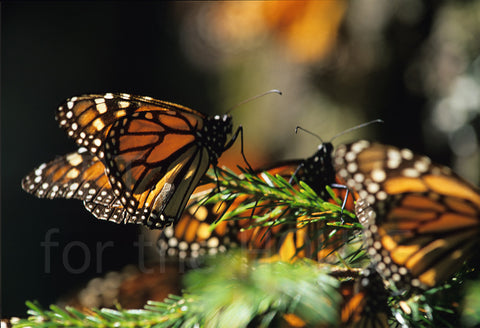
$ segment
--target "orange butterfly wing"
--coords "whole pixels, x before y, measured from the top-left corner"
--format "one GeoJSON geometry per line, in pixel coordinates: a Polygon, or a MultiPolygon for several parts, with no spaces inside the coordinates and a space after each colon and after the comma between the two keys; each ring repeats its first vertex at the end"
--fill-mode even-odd
{"type": "Polygon", "coordinates": [[[99,219],[112,221],[117,223],[126,222],[135,222],[129,214],[124,210],[122,205],[112,192],[111,186],[105,173],[105,166],[96,156],[91,154],[85,148],[81,148],[76,152],[59,157],[52,161],[41,165],[33,171],[22,180],[22,186],[24,190],[41,198],[73,198],[83,200],[86,208],[99,219]]]}
{"type": "MultiPolygon", "coordinates": [[[[227,211],[235,210],[238,205],[247,202],[256,202],[250,197],[245,195],[239,196],[232,200],[227,200],[214,204],[200,205],[201,201],[214,190],[214,186],[206,189],[201,185],[192,196],[185,212],[175,226],[167,227],[162,233],[158,241],[161,251],[170,256],[177,256],[181,259],[197,258],[202,255],[223,252],[233,247],[244,247],[257,253],[264,253],[274,247],[280,238],[280,234],[276,235],[281,226],[267,227],[256,227],[248,229],[255,221],[250,215],[258,215],[269,210],[260,204],[254,209],[238,214],[239,217],[245,217],[245,219],[219,221],[227,211]],[[215,223],[214,228],[210,226],[215,223]]],[[[298,165],[287,165],[280,167],[276,167],[268,172],[272,174],[279,174],[288,172],[290,177],[298,165]]]]}
{"type": "Polygon", "coordinates": [[[363,201],[357,202],[357,215],[365,227],[365,235],[369,254],[380,272],[387,278],[399,284],[418,286],[425,288],[434,286],[450,277],[472,252],[473,248],[477,245],[480,232],[480,190],[453,173],[449,168],[432,163],[428,157],[413,154],[410,150],[384,145],[360,141],[349,145],[338,147],[335,157],[336,169],[349,187],[355,189],[363,201]]]}
{"type": "Polygon", "coordinates": [[[59,106],[55,117],[61,127],[65,129],[69,137],[73,138],[78,145],[85,147],[94,154],[98,153],[99,158],[104,158],[103,146],[108,133],[112,125],[121,118],[130,118],[135,113],[150,111],[163,112],[174,111],[180,111],[191,114],[194,117],[206,118],[202,113],[180,105],[155,99],[150,97],[132,95],[124,93],[107,93],[105,94],[91,94],[73,97],[66,100],[63,104],[59,106]]]}
{"type": "MultiPolygon", "coordinates": [[[[87,201],[85,206],[98,217],[108,212],[116,212],[110,218],[117,222],[132,222],[143,223],[152,228],[162,228],[179,218],[191,194],[210,164],[216,165],[217,159],[232,143],[234,139],[227,143],[227,135],[233,131],[230,115],[210,117],[183,106],[146,97],[123,94],[114,94],[108,93],[103,95],[87,95],[70,98],[58,108],[56,118],[59,123],[76,142],[87,149],[89,153],[96,156],[95,170],[100,173],[98,167],[102,166],[106,174],[101,174],[103,179],[107,178],[110,187],[109,196],[116,199],[115,205],[87,201]]],[[[40,188],[35,194],[42,197],[40,188]]],[[[87,171],[87,167],[83,164],[82,171],[87,171]]],[[[34,180],[43,178],[35,176],[34,180]]],[[[26,190],[30,192],[29,185],[26,190]]],[[[51,169],[55,167],[53,163],[51,169]]]]}

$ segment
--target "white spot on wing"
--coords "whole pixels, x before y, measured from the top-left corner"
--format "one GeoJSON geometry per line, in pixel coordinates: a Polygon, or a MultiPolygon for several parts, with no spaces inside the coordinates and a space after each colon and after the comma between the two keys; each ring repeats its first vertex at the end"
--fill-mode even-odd
{"type": "Polygon", "coordinates": [[[420,176],[420,172],[413,168],[407,168],[403,170],[402,173],[404,176],[412,178],[415,178],[420,176]]]}
{"type": "MultiPolygon", "coordinates": [[[[96,105],[96,108],[99,114],[103,114],[107,112],[107,107],[105,103],[101,103],[96,105]]],[[[103,98],[102,100],[104,100],[103,98]]]]}
{"type": "Polygon", "coordinates": [[[352,174],[356,172],[358,168],[358,165],[354,162],[352,162],[347,165],[347,170],[352,174]]]}
{"type": "Polygon", "coordinates": [[[118,103],[118,107],[121,108],[125,108],[129,107],[130,103],[131,102],[123,101],[119,101],[118,103]]]}
{"type": "Polygon", "coordinates": [[[209,239],[208,238],[207,244],[209,248],[215,248],[219,246],[219,241],[217,237],[213,237],[209,239]]]}
{"type": "Polygon", "coordinates": [[[355,152],[351,151],[349,152],[345,155],[345,160],[347,160],[349,162],[353,161],[353,159],[354,161],[357,155],[355,152]]]}
{"type": "Polygon", "coordinates": [[[362,150],[366,148],[371,144],[368,141],[364,140],[360,140],[352,145],[351,148],[352,151],[358,153],[362,151],[362,150]]]}
{"type": "Polygon", "coordinates": [[[413,158],[413,154],[411,150],[407,149],[402,149],[401,152],[401,156],[406,160],[411,160],[413,158]]]}
{"type": "Polygon", "coordinates": [[[386,199],[387,197],[387,193],[384,191],[382,190],[378,192],[376,196],[378,200],[382,201],[386,199]]]}
{"type": "Polygon", "coordinates": [[[422,173],[428,171],[429,165],[430,165],[430,161],[427,157],[423,157],[414,163],[414,168],[418,171],[422,173]]]}
{"type": "Polygon", "coordinates": [[[373,194],[377,192],[379,189],[380,188],[378,184],[373,182],[367,185],[367,188],[368,192],[373,194]]]}
{"type": "Polygon", "coordinates": [[[70,165],[75,166],[79,165],[83,160],[82,156],[77,153],[73,153],[68,155],[67,155],[66,159],[70,165]]]}
{"type": "Polygon", "coordinates": [[[383,182],[386,178],[386,174],[384,170],[380,169],[375,169],[371,171],[371,176],[372,180],[379,183],[383,182]]]}
{"type": "Polygon", "coordinates": [[[364,180],[364,176],[363,174],[358,172],[358,173],[355,174],[353,178],[357,183],[362,183],[364,180]]]}

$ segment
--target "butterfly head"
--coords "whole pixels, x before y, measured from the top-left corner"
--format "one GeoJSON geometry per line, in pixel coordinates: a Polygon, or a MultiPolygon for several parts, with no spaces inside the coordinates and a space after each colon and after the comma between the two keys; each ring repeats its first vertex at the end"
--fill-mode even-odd
{"type": "Polygon", "coordinates": [[[331,155],[333,151],[333,146],[331,142],[322,142],[318,147],[318,149],[315,155],[316,155],[325,159],[326,158],[331,158],[331,155]]]}

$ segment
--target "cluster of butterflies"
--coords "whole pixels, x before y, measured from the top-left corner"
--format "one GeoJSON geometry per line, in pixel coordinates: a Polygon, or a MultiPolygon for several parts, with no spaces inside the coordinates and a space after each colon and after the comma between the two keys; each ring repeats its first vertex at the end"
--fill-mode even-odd
{"type": "MultiPolygon", "coordinates": [[[[87,95],[70,98],[57,110],[56,119],[80,147],[77,151],[41,165],[22,180],[23,190],[42,198],[74,198],[83,200],[85,206],[96,218],[120,223],[139,223],[153,229],[163,229],[160,246],[170,256],[193,257],[238,245],[257,250],[271,250],[280,259],[306,257],[321,260],[327,255],[318,244],[326,244],[328,231],[323,222],[302,227],[283,226],[246,228],[251,226],[253,214],[268,211],[269,206],[256,206],[248,213],[239,213],[240,220],[220,222],[212,231],[209,224],[218,221],[222,214],[243,202],[252,201],[248,195],[210,206],[198,206],[198,200],[206,191],[197,189],[208,168],[216,166],[218,158],[231,146],[242,131],[240,126],[229,140],[233,130],[231,115],[209,117],[197,111],[175,104],[147,97],[108,93],[103,95],[87,95]]],[[[382,279],[372,278],[374,273],[365,274],[356,281],[355,294],[350,296],[342,314],[342,322],[347,323],[353,320],[363,326],[367,308],[385,308],[373,305],[364,297],[387,281],[401,288],[429,288],[444,282],[454,274],[478,245],[480,230],[480,190],[454,173],[447,167],[432,163],[428,157],[415,154],[408,150],[362,140],[333,149],[332,143],[322,143],[314,155],[306,159],[280,163],[256,172],[260,178],[263,171],[284,177],[297,187],[296,181],[304,181],[323,199],[332,199],[325,187],[344,185],[343,196],[349,190],[358,198],[354,209],[362,226],[367,254],[382,279]]],[[[386,310],[372,319],[377,321],[373,326],[387,326],[388,315],[386,310]]],[[[347,203],[345,207],[353,209],[353,202],[347,203]]]]}

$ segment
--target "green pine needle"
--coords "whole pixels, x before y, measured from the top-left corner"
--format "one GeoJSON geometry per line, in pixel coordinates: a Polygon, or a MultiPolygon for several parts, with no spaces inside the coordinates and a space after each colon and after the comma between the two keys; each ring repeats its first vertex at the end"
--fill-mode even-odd
{"type": "Polygon", "coordinates": [[[359,229],[363,228],[356,220],[355,215],[345,209],[342,216],[341,200],[335,197],[337,204],[333,204],[320,198],[305,182],[299,180],[299,190],[293,188],[291,184],[281,176],[273,176],[267,172],[261,173],[266,181],[255,175],[244,170],[240,176],[227,169],[217,168],[216,173],[211,169],[207,174],[203,182],[215,184],[220,187],[220,191],[198,201],[202,204],[215,204],[223,201],[227,202],[238,197],[246,197],[247,199],[222,217],[223,220],[240,219],[245,219],[245,213],[251,212],[255,207],[270,209],[266,211],[261,211],[259,215],[251,215],[256,222],[254,226],[268,226],[280,224],[296,224],[299,217],[312,218],[312,223],[321,220],[328,222],[328,224],[350,229],[359,229]],[[277,216],[283,212],[283,216],[277,216]],[[239,213],[244,215],[239,217],[239,213]]]}
{"type": "Polygon", "coordinates": [[[204,302],[202,312],[210,327],[244,327],[257,316],[267,316],[273,318],[286,313],[293,313],[311,323],[335,323],[337,319],[337,307],[340,300],[340,296],[337,291],[338,281],[316,267],[316,263],[308,262],[302,262],[295,264],[289,264],[281,262],[267,263],[255,262],[252,266],[239,254],[235,254],[223,258],[204,269],[194,271],[186,276],[186,283],[192,293],[199,295],[204,302]]]}

